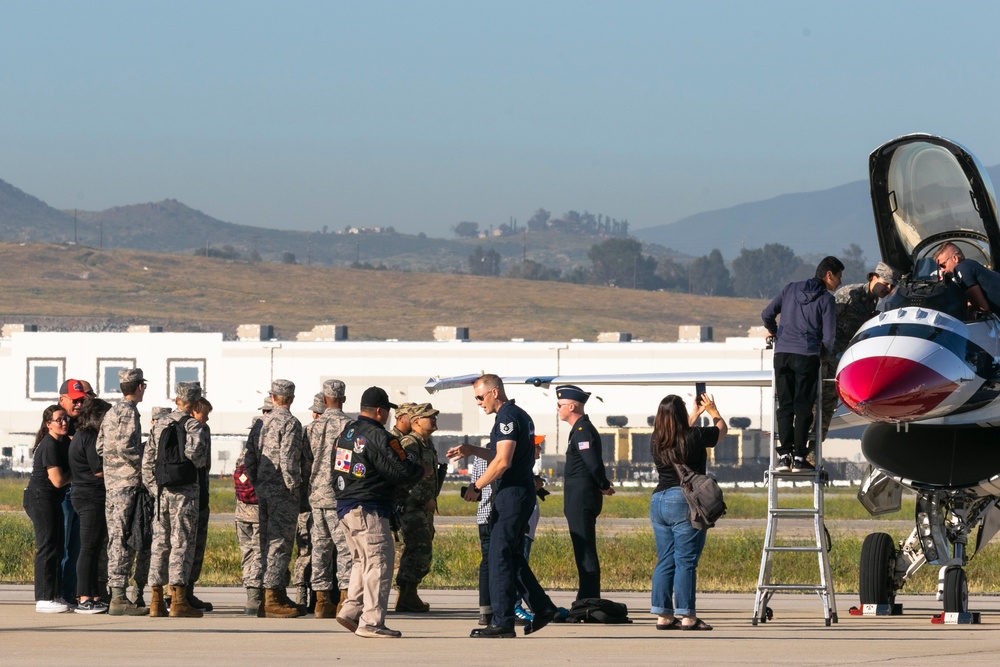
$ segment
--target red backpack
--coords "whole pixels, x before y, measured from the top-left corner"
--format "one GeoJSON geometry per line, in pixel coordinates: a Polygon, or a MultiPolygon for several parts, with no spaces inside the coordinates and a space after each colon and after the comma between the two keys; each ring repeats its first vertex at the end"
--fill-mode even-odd
{"type": "Polygon", "coordinates": [[[247,473],[245,465],[242,462],[235,467],[233,475],[235,495],[238,500],[247,504],[258,504],[258,499],[254,488],[247,473]]]}

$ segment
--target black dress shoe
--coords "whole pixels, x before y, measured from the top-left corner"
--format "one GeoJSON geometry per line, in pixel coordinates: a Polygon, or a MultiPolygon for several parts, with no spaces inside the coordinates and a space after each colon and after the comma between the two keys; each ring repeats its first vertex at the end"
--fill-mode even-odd
{"type": "Polygon", "coordinates": [[[481,628],[473,629],[470,635],[471,638],[515,638],[516,634],[513,628],[508,629],[501,626],[491,625],[481,628]]]}
{"type": "Polygon", "coordinates": [[[558,614],[558,610],[555,606],[550,608],[536,613],[531,621],[525,624],[524,634],[528,635],[538,631],[550,623],[558,614]]]}

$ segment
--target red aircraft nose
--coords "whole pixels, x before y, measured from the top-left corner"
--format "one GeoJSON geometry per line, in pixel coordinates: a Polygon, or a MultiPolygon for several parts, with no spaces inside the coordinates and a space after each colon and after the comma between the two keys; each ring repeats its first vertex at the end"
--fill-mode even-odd
{"type": "Polygon", "coordinates": [[[956,390],[957,384],[921,363],[905,358],[886,356],[872,356],[853,361],[841,370],[836,379],[838,391],[846,406],[854,412],[869,419],[884,422],[905,422],[925,416],[956,390]]]}

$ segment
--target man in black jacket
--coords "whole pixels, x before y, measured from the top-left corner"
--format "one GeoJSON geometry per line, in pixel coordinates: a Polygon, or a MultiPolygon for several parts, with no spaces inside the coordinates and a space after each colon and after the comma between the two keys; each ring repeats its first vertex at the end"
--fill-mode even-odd
{"type": "Polygon", "coordinates": [[[596,520],[602,509],[604,495],[613,495],[615,491],[607,477],[603,460],[601,437],[584,411],[584,406],[591,394],[573,385],[556,386],[557,412],[560,419],[568,424],[571,430],[566,451],[566,461],[564,471],[564,513],[567,519],[578,572],[578,591],[576,599],[600,598],[600,567],[596,545],[596,520]]]}
{"type": "Polygon", "coordinates": [[[399,486],[416,482],[423,476],[423,468],[409,457],[396,438],[390,435],[384,427],[395,404],[390,403],[386,392],[378,387],[371,387],[362,394],[359,419],[346,425],[337,439],[334,466],[336,478],[337,513],[353,556],[353,568],[346,598],[336,620],[344,627],[361,637],[374,638],[398,638],[402,633],[385,627],[384,622],[391,585],[395,551],[390,525],[391,507],[399,486]]]}

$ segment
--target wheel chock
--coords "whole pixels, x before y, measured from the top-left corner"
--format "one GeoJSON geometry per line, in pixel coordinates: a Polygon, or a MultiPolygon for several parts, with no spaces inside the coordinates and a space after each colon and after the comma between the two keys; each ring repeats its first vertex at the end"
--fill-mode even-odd
{"type": "Polygon", "coordinates": [[[981,618],[980,612],[944,612],[931,618],[931,624],[955,625],[970,624],[981,624],[981,618]]]}
{"type": "Polygon", "coordinates": [[[891,604],[863,604],[860,608],[852,606],[849,610],[850,615],[855,616],[891,616],[902,615],[902,603],[895,603],[891,604]]]}

